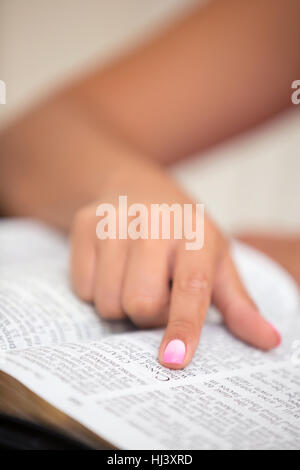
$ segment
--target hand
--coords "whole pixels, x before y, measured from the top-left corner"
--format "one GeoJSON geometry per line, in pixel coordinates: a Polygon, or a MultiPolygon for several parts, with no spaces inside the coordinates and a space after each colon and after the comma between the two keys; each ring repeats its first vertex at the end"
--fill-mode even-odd
{"type": "Polygon", "coordinates": [[[154,327],[166,325],[166,329],[159,351],[159,362],[170,368],[177,369],[185,367],[191,360],[197,346],[208,307],[212,300],[220,311],[228,328],[237,336],[248,343],[265,350],[271,349],[279,344],[280,336],[268,322],[264,320],[248,295],[238,275],[230,255],[226,239],[208,216],[205,217],[204,234],[204,245],[202,249],[193,251],[186,250],[185,244],[187,240],[166,239],[152,240],[111,239],[99,240],[96,235],[96,226],[100,219],[96,215],[96,208],[101,202],[113,204],[117,209],[119,195],[128,195],[128,206],[132,203],[144,203],[148,209],[152,203],[168,203],[191,204],[192,202],[166,175],[159,170],[146,167],[134,168],[109,182],[103,191],[98,201],[80,210],[75,217],[71,234],[72,255],[71,260],[71,271],[74,290],[83,300],[94,303],[101,317],[107,319],[120,319],[127,316],[139,327],[154,327]]]}

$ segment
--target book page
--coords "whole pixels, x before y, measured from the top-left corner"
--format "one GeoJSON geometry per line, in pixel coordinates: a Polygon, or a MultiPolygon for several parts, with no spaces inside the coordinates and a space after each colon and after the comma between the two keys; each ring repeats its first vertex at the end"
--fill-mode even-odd
{"type": "Polygon", "coordinates": [[[69,281],[68,260],[68,245],[66,239],[56,232],[35,222],[18,220],[1,220],[0,225],[0,350],[19,349],[43,345],[55,344],[70,341],[85,341],[93,339],[98,339],[111,333],[132,329],[128,322],[116,322],[112,323],[103,321],[92,306],[80,301],[72,292],[69,281]]]}
{"type": "Polygon", "coordinates": [[[208,321],[204,327],[201,340],[194,359],[184,371],[172,371],[164,368],[157,362],[157,353],[162,331],[135,332],[112,336],[97,342],[77,343],[7,352],[2,358],[2,369],[20,381],[44,399],[119,448],[130,449],[253,449],[287,449],[300,448],[300,344],[295,342],[300,336],[299,322],[278,350],[267,353],[256,350],[231,337],[222,324],[208,321]]]}
{"type": "MultiPolygon", "coordinates": [[[[98,339],[106,335],[133,329],[129,322],[109,322],[101,320],[93,307],[80,301],[71,290],[69,282],[68,260],[69,252],[67,240],[57,232],[37,222],[20,219],[1,219],[0,224],[0,350],[17,349],[75,341],[82,341],[98,339]]],[[[233,255],[245,283],[254,299],[267,317],[270,313],[276,327],[283,310],[286,318],[285,325],[289,324],[290,313],[294,311],[299,303],[299,295],[295,284],[286,273],[263,255],[235,241],[232,246],[233,255]],[[269,297],[273,302],[269,306],[269,297]]]]}
{"type": "Polygon", "coordinates": [[[31,263],[39,260],[65,257],[67,252],[67,239],[58,232],[41,223],[30,219],[14,218],[0,218],[0,269],[10,266],[31,263]]]}
{"type": "MultiPolygon", "coordinates": [[[[73,321],[66,322],[62,337],[50,346],[26,343],[21,351],[5,346],[0,357],[0,368],[56,407],[119,448],[180,449],[205,449],[300,448],[300,314],[298,290],[287,274],[264,256],[236,243],[232,251],[239,270],[250,292],[266,317],[270,319],[284,336],[281,347],[268,353],[259,351],[232,337],[221,322],[219,314],[211,309],[195,356],[191,364],[183,371],[171,371],[158,364],[157,355],[162,331],[143,331],[124,333],[90,341],[68,338],[67,331],[73,321]]],[[[62,287],[67,278],[65,261],[61,258],[62,266],[54,259],[46,261],[19,265],[16,278],[16,264],[6,267],[0,274],[5,289],[10,289],[14,281],[18,284],[11,291],[11,298],[21,298],[18,291],[25,285],[24,298],[17,309],[11,305],[6,309],[5,318],[7,323],[14,308],[21,315],[26,304],[29,314],[42,291],[40,312],[49,304],[47,316],[53,314],[53,326],[68,304],[72,304],[69,287],[62,287]],[[52,293],[60,295],[61,303],[57,300],[52,304],[45,301],[50,285],[52,293]],[[30,291],[30,269],[34,278],[34,298],[26,302],[26,296],[30,291]]],[[[38,324],[38,317],[28,321],[28,330],[38,324]]],[[[20,324],[20,336],[24,341],[24,317],[20,324]]],[[[50,329],[46,319],[44,333],[50,329]]],[[[82,322],[87,317],[83,309],[82,322]]],[[[13,318],[11,326],[17,322],[13,318]]]]}

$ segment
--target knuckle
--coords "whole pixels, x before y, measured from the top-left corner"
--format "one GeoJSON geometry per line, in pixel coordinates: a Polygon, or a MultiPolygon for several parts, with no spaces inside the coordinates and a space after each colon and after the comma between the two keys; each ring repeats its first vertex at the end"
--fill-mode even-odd
{"type": "Polygon", "coordinates": [[[70,279],[72,288],[75,293],[82,300],[86,302],[92,302],[92,279],[86,269],[81,269],[78,265],[78,259],[73,256],[71,260],[70,273],[70,279]]]}
{"type": "Polygon", "coordinates": [[[105,319],[115,319],[122,318],[123,314],[120,301],[119,301],[118,297],[114,296],[104,295],[106,296],[100,296],[95,299],[95,303],[97,310],[102,318],[105,319]]]}
{"type": "Polygon", "coordinates": [[[200,324],[200,323],[199,319],[195,317],[196,318],[190,319],[175,319],[170,322],[170,326],[171,326],[173,331],[176,331],[177,336],[181,336],[187,338],[193,335],[198,331],[200,324]]]}
{"type": "Polygon", "coordinates": [[[208,290],[209,283],[208,278],[204,273],[200,273],[197,271],[193,271],[179,277],[178,278],[175,283],[175,288],[183,294],[191,295],[195,295],[199,294],[199,292],[208,290]]]}
{"type": "Polygon", "coordinates": [[[73,276],[72,280],[72,284],[74,292],[76,293],[81,300],[88,303],[92,301],[92,295],[90,286],[83,280],[78,278],[78,277],[73,276]]]}
{"type": "Polygon", "coordinates": [[[73,218],[72,227],[73,230],[81,229],[83,225],[87,222],[91,220],[92,214],[91,209],[89,206],[81,208],[77,211],[73,218]]]}
{"type": "Polygon", "coordinates": [[[124,305],[125,311],[134,316],[139,317],[150,318],[159,314],[162,308],[162,303],[159,298],[153,296],[139,295],[135,295],[137,296],[128,297],[124,299],[124,305]]]}

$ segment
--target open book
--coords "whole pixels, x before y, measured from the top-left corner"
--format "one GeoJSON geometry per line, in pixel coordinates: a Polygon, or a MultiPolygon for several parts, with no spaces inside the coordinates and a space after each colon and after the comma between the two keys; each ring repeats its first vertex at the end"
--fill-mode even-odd
{"type": "Polygon", "coordinates": [[[100,448],[104,446],[126,449],[280,449],[300,449],[300,309],[298,289],[290,277],[280,268],[261,254],[243,245],[233,243],[233,255],[248,289],[263,312],[283,334],[283,344],[276,350],[266,353],[250,347],[231,336],[222,323],[218,311],[210,310],[195,357],[186,370],[172,371],[164,368],[156,361],[162,330],[136,330],[129,322],[111,323],[101,320],[92,307],[79,301],[70,289],[68,277],[68,246],[66,240],[55,232],[33,222],[18,220],[3,220],[0,224],[0,404],[2,410],[55,426],[84,441],[100,448]]]}

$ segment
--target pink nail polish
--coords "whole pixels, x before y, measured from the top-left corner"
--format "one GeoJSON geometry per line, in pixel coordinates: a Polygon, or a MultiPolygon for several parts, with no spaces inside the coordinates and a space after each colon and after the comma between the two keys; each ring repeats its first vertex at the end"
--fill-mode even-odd
{"type": "Polygon", "coordinates": [[[184,342],[178,339],[174,339],[169,342],[166,347],[164,353],[163,358],[163,362],[170,364],[182,364],[184,360],[186,352],[186,348],[184,342]]]}

